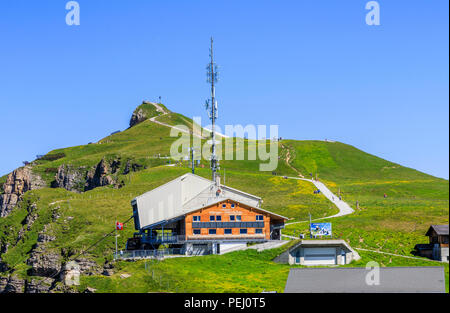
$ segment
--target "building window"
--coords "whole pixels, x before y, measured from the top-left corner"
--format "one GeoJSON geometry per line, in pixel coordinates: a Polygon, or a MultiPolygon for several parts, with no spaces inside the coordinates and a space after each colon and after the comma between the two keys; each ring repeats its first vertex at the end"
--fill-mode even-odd
{"type": "Polygon", "coordinates": [[[240,229],[240,234],[247,234],[247,229],[240,229]]]}
{"type": "Polygon", "coordinates": [[[235,216],[234,215],[230,215],[230,221],[235,221],[235,216]]]}
{"type": "Polygon", "coordinates": [[[226,235],[232,234],[232,229],[224,229],[224,234],[228,234],[226,235]]]}
{"type": "Polygon", "coordinates": [[[210,216],[210,221],[215,221],[215,216],[210,216]]]}
{"type": "Polygon", "coordinates": [[[221,221],[221,216],[216,216],[216,221],[221,221]]]}
{"type": "Polygon", "coordinates": [[[209,235],[215,235],[216,233],[216,229],[209,229],[208,231],[209,235]]]}
{"type": "Polygon", "coordinates": [[[255,229],[255,234],[262,234],[263,233],[263,229],[255,229]]]}
{"type": "Polygon", "coordinates": [[[226,203],[222,204],[222,208],[226,208],[226,204],[224,204],[226,203]]]}
{"type": "Polygon", "coordinates": [[[200,216],[193,216],[193,222],[200,222],[200,216]]]}
{"type": "Polygon", "coordinates": [[[233,202],[231,205],[231,208],[235,208],[235,204],[233,202]]]}
{"type": "Polygon", "coordinates": [[[236,218],[237,221],[241,221],[241,216],[239,215],[237,215],[236,218]]]}
{"type": "Polygon", "coordinates": [[[256,217],[256,221],[263,221],[264,219],[263,215],[257,215],[256,217]]]}
{"type": "Polygon", "coordinates": [[[196,235],[200,235],[201,233],[201,229],[193,229],[193,234],[196,235]]]}

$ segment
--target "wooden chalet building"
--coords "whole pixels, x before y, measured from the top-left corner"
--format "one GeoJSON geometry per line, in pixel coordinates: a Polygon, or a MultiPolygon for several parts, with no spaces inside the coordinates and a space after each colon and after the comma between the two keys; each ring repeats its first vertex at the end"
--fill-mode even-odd
{"type": "Polygon", "coordinates": [[[427,257],[431,259],[445,262],[449,262],[449,225],[431,225],[426,234],[425,235],[429,237],[429,244],[417,244],[415,247],[416,255],[427,257]]]}
{"type": "Polygon", "coordinates": [[[159,245],[166,244],[174,248],[179,248],[184,254],[217,254],[241,247],[250,242],[262,242],[281,239],[281,231],[287,218],[261,208],[261,198],[221,184],[219,180],[215,182],[193,174],[188,173],[142,195],[132,200],[135,228],[140,232],[135,234],[135,239],[128,242],[127,249],[157,249],[159,245]]]}

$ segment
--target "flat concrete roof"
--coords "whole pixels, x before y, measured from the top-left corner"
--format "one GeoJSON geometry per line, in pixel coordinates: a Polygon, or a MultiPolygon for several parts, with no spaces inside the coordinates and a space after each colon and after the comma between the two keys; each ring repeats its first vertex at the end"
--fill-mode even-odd
{"type": "Polygon", "coordinates": [[[366,276],[372,277],[370,269],[362,268],[295,268],[291,269],[287,280],[284,293],[445,293],[445,273],[443,267],[433,267],[383,267],[379,268],[379,285],[370,285],[366,283],[366,276]]]}

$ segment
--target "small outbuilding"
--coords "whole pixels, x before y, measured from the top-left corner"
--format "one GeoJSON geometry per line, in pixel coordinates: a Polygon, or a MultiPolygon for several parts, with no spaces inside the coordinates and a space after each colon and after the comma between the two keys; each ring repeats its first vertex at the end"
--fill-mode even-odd
{"type": "Polygon", "coordinates": [[[343,240],[301,240],[300,242],[274,259],[274,262],[281,263],[304,265],[308,266],[323,265],[343,265],[348,264],[354,260],[359,260],[360,258],[359,254],[351,248],[349,244],[343,240]]]}
{"type": "Polygon", "coordinates": [[[425,235],[429,237],[429,244],[417,244],[415,247],[415,254],[420,256],[427,257],[434,260],[445,262],[449,262],[449,225],[431,225],[426,234],[425,235]]]}

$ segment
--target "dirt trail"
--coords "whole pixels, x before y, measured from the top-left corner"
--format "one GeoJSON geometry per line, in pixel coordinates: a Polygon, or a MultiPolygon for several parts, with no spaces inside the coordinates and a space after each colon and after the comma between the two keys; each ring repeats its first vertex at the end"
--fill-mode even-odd
{"type": "Polygon", "coordinates": [[[298,174],[299,177],[304,178],[300,171],[299,171],[294,167],[290,164],[291,157],[290,154],[290,149],[285,146],[282,143],[281,146],[283,150],[284,148],[287,152],[286,151],[286,156],[285,161],[288,167],[289,167],[298,174]]]}
{"type": "MultiPolygon", "coordinates": [[[[295,167],[290,164],[291,157],[289,148],[281,144],[282,149],[286,149],[286,153],[285,162],[291,169],[297,173],[300,178],[296,177],[286,177],[289,179],[294,179],[307,181],[313,183],[322,193],[325,197],[329,200],[339,209],[339,213],[331,216],[315,219],[316,220],[320,220],[352,214],[354,211],[349,205],[331,192],[322,182],[311,179],[306,179],[295,167]]],[[[308,221],[298,221],[300,222],[287,223],[286,225],[306,222],[308,221]]]]}

